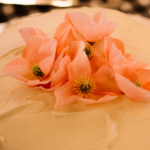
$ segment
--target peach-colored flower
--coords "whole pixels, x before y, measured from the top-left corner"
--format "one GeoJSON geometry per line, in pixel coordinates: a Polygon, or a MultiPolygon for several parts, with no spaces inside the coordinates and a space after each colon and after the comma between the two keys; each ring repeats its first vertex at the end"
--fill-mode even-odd
{"type": "Polygon", "coordinates": [[[134,59],[128,59],[126,56],[128,55],[123,55],[122,51],[118,49],[116,45],[114,43],[110,45],[110,43],[106,43],[106,54],[109,66],[113,69],[115,73],[115,77],[117,84],[122,91],[131,99],[139,101],[150,100],[150,79],[150,75],[149,77],[150,70],[146,69],[144,69],[148,64],[141,61],[138,61],[134,59]]]}
{"type": "Polygon", "coordinates": [[[74,36],[77,40],[84,41],[91,43],[97,42],[98,41],[104,39],[104,37],[109,36],[114,30],[117,26],[117,24],[113,22],[107,21],[106,20],[106,10],[102,10],[102,12],[100,12],[100,11],[94,14],[93,18],[83,13],[79,12],[71,13],[67,13],[65,17],[65,21],[70,23],[72,26],[72,32],[74,36]]]}
{"type": "MultiPolygon", "coordinates": [[[[82,41],[74,41],[70,42],[70,45],[68,45],[67,49],[66,47],[65,55],[66,53],[69,57],[70,55],[71,60],[73,61],[77,55],[79,53],[83,51],[84,51],[87,56],[89,59],[91,65],[92,71],[92,73],[96,72],[102,65],[107,65],[106,59],[104,55],[105,54],[101,52],[99,48],[98,45],[99,45],[100,46],[100,45],[96,43],[94,49],[95,47],[95,52],[92,56],[91,58],[89,52],[90,50],[89,49],[85,49],[85,43],[82,41]]],[[[105,47],[103,46],[101,46],[101,47],[105,47]]]]}
{"type": "Polygon", "coordinates": [[[54,93],[56,97],[56,102],[55,109],[57,109],[64,105],[78,101],[80,101],[84,102],[88,104],[99,103],[109,101],[115,98],[119,95],[121,94],[119,89],[115,82],[114,73],[108,66],[104,65],[95,73],[93,75],[92,72],[89,60],[85,53],[82,50],[68,66],[68,82],[62,86],[56,89],[54,93]]]}
{"type": "Polygon", "coordinates": [[[128,64],[134,68],[134,69],[139,68],[146,68],[149,64],[150,63],[141,62],[143,61],[136,60],[136,56],[134,55],[128,54],[130,53],[125,53],[125,48],[123,43],[118,39],[110,37],[106,37],[105,39],[105,43],[104,50],[108,65],[113,69],[114,69],[114,66],[121,66],[123,64],[128,64]]]}
{"type": "Polygon", "coordinates": [[[101,11],[103,12],[97,12],[93,17],[93,18],[83,13],[78,12],[76,13],[70,13],[66,14],[65,18],[65,22],[61,23],[58,27],[54,37],[58,40],[59,45],[57,49],[57,56],[60,54],[65,46],[68,45],[70,46],[71,41],[84,41],[85,43],[85,47],[83,48],[89,59],[92,67],[93,72],[96,72],[102,65],[106,65],[106,60],[104,56],[104,37],[110,35],[117,26],[117,24],[109,21],[106,21],[106,10],[101,11]]]}
{"type": "Polygon", "coordinates": [[[17,58],[5,66],[4,65],[3,71],[4,73],[22,81],[29,86],[43,85],[49,83],[54,76],[54,72],[51,72],[55,58],[56,48],[57,44],[57,40],[48,37],[41,31],[37,29],[29,28],[25,28],[21,30],[20,31],[27,45],[22,54],[22,58],[17,58]]]}

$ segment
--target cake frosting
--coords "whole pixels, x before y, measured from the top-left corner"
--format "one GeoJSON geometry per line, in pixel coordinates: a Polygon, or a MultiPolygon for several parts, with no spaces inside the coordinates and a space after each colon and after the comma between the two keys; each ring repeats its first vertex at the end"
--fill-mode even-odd
{"type": "MultiPolygon", "coordinates": [[[[87,105],[83,103],[71,104],[64,107],[58,110],[54,110],[55,98],[54,94],[37,89],[32,89],[21,84],[16,80],[0,72],[0,76],[1,86],[0,91],[1,95],[0,100],[0,149],[5,150],[13,149],[20,150],[39,150],[43,149],[64,150],[96,150],[100,149],[105,150],[131,150],[135,149],[139,150],[141,149],[148,150],[150,146],[149,141],[150,110],[149,108],[150,102],[139,102],[130,100],[127,96],[123,95],[109,102],[100,104],[91,105],[87,105]]],[[[0,70],[8,63],[15,58],[21,55],[21,52],[25,44],[19,35],[18,30],[28,26],[41,29],[50,36],[53,36],[58,24],[62,22],[66,12],[82,12],[90,15],[102,8],[97,7],[92,8],[82,7],[84,8],[77,9],[57,10],[41,15],[27,18],[23,18],[20,22],[6,29],[0,36],[0,43],[2,43],[0,49],[0,70]],[[59,20],[55,20],[58,16],[59,20]]],[[[124,14],[117,11],[108,9],[107,12],[109,20],[116,22],[120,25],[118,27],[110,36],[118,38],[125,44],[126,51],[132,54],[136,54],[139,60],[149,62],[149,52],[150,46],[149,41],[150,29],[147,27],[129,18],[124,14]]]]}

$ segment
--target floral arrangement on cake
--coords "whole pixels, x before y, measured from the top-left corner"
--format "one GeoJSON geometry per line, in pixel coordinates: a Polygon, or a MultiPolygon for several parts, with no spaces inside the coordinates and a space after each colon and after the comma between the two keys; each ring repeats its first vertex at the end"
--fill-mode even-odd
{"type": "Polygon", "coordinates": [[[128,96],[130,99],[138,101],[145,101],[150,100],[150,70],[146,67],[150,64],[137,60],[135,56],[125,52],[124,44],[118,39],[108,36],[114,31],[117,26],[117,23],[111,22],[106,20],[106,10],[103,10],[96,13],[91,17],[83,13],[78,12],[72,13],[67,13],[65,17],[65,21],[59,25],[55,33],[54,37],[49,37],[39,29],[28,28],[24,28],[19,31],[24,39],[26,46],[22,52],[22,57],[15,59],[3,68],[3,72],[21,81],[21,83],[25,84],[33,88],[37,88],[48,91],[54,91],[56,98],[55,110],[65,105],[79,101],[90,104],[106,102],[114,99],[124,94],[128,96]]]}

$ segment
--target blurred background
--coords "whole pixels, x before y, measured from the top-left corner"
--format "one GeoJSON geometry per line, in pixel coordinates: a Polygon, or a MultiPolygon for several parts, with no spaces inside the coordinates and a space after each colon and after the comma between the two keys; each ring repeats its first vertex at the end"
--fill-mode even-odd
{"type": "Polygon", "coordinates": [[[0,0],[0,26],[8,24],[8,22],[19,18],[23,16],[33,15],[41,13],[50,11],[57,8],[66,9],[69,7],[73,7],[92,6],[101,6],[103,7],[116,9],[133,15],[139,15],[144,17],[145,18],[150,18],[150,0],[0,0]]]}

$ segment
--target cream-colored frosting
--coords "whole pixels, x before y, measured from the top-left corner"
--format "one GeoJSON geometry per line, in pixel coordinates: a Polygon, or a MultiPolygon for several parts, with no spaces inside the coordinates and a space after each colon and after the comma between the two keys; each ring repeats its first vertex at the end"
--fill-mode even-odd
{"type": "MultiPolygon", "coordinates": [[[[66,12],[75,12],[79,11],[91,15],[97,11],[98,11],[102,8],[97,7],[91,8],[84,7],[82,8],[60,10],[55,10],[45,14],[37,16],[22,19],[19,23],[6,29],[0,36],[0,84],[1,82],[0,91],[0,150],[136,150],[149,150],[150,144],[149,140],[150,126],[150,102],[138,102],[130,100],[126,96],[122,96],[116,99],[106,103],[93,105],[88,105],[81,103],[77,103],[66,106],[57,111],[54,111],[55,97],[52,93],[30,88],[21,84],[17,80],[5,75],[1,71],[3,66],[21,54],[22,46],[25,44],[18,31],[20,28],[27,27],[32,27],[41,29],[50,36],[53,36],[57,27],[63,20],[66,12]]],[[[121,39],[125,45],[126,51],[136,55],[139,60],[150,62],[150,28],[147,27],[129,18],[124,14],[114,10],[108,10],[108,20],[116,21],[119,25],[117,29],[113,32],[111,36],[121,39]]]]}

